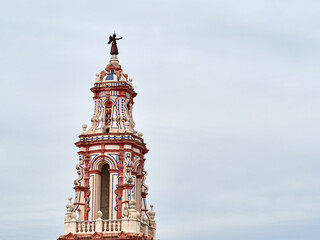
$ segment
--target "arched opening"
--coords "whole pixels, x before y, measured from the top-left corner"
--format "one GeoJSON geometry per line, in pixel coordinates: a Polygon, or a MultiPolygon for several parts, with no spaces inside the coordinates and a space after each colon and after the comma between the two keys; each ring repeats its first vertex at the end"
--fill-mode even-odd
{"type": "Polygon", "coordinates": [[[136,173],[137,171],[137,176],[141,176],[136,178],[136,188],[135,188],[136,190],[135,194],[136,198],[135,201],[136,199],[136,204],[137,210],[141,211],[141,181],[142,169],[140,163],[137,167],[136,173]]]}
{"type": "Polygon", "coordinates": [[[100,210],[102,213],[103,214],[102,219],[109,219],[109,199],[110,189],[109,185],[110,179],[109,166],[110,165],[106,164],[102,167],[101,172],[101,183],[100,206],[100,210]]]}

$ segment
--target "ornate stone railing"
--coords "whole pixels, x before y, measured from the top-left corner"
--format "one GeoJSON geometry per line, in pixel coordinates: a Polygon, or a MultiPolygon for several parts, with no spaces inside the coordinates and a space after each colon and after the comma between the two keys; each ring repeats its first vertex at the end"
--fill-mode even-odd
{"type": "Polygon", "coordinates": [[[76,233],[94,233],[96,228],[95,225],[95,221],[77,221],[76,224],[76,233]]]}
{"type": "Polygon", "coordinates": [[[101,140],[107,140],[112,141],[112,140],[116,141],[123,140],[133,140],[139,143],[142,143],[142,141],[140,137],[136,137],[136,136],[132,134],[130,135],[118,135],[110,134],[106,134],[92,137],[94,136],[89,136],[81,135],[80,138],[79,142],[89,142],[101,140]]]}
{"type": "Polygon", "coordinates": [[[76,232],[74,233],[81,234],[88,234],[97,232],[108,233],[117,233],[121,232],[121,220],[106,220],[98,219],[94,221],[76,221],[76,232]]]}
{"type": "Polygon", "coordinates": [[[105,233],[116,233],[121,232],[122,229],[121,220],[103,220],[102,223],[102,232],[105,233]]]}
{"type": "Polygon", "coordinates": [[[120,233],[121,231],[137,233],[142,232],[146,236],[155,236],[155,228],[149,225],[145,222],[137,220],[126,219],[114,220],[107,220],[98,219],[94,220],[88,221],[83,221],[75,220],[65,221],[65,234],[70,232],[76,234],[92,234],[96,232],[107,233],[120,233]]]}
{"type": "Polygon", "coordinates": [[[97,82],[95,83],[95,87],[104,87],[119,86],[126,86],[130,88],[132,88],[132,85],[122,81],[123,82],[119,82],[115,81],[113,82],[109,81],[111,82],[97,82]]]}

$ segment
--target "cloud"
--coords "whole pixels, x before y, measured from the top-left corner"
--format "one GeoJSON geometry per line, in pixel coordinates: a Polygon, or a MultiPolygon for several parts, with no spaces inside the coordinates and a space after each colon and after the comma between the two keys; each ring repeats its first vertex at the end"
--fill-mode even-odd
{"type": "Polygon", "coordinates": [[[74,145],[83,123],[90,123],[93,111],[92,95],[89,89],[93,84],[95,76],[107,64],[109,48],[105,39],[114,31],[125,38],[119,42],[120,62],[124,70],[132,78],[138,94],[135,100],[134,115],[137,130],[143,132],[149,149],[146,164],[150,189],[147,203],[155,203],[159,239],[291,239],[318,239],[319,207],[319,152],[318,148],[319,134],[319,58],[318,1],[284,1],[157,1],[149,2],[73,1],[63,2],[34,0],[29,2],[13,1],[3,3],[0,12],[0,27],[3,35],[0,40],[1,88],[0,148],[3,170],[0,176],[0,186],[5,196],[0,201],[2,206],[1,233],[4,237],[35,239],[57,238],[62,233],[64,208],[68,196],[73,196],[73,181],[76,177],[77,150],[74,145]],[[12,226],[20,227],[12,232],[12,226]]]}

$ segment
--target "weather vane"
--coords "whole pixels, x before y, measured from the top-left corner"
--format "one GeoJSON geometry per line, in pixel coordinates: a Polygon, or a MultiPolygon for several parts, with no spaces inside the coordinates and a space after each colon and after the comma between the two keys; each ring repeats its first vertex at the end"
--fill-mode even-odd
{"type": "Polygon", "coordinates": [[[117,46],[117,42],[115,41],[122,39],[122,37],[118,38],[116,38],[116,33],[115,33],[111,36],[109,36],[109,40],[108,44],[112,43],[110,53],[112,55],[117,55],[119,54],[117,46]]]}

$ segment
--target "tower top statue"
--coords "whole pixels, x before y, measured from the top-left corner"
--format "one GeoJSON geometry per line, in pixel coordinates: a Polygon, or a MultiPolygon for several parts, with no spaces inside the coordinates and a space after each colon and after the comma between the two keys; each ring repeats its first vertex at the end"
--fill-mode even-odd
{"type": "Polygon", "coordinates": [[[112,43],[110,53],[112,55],[117,55],[119,54],[117,46],[117,44],[116,40],[118,40],[122,39],[122,37],[118,38],[116,38],[116,33],[115,33],[111,36],[109,36],[109,40],[108,44],[112,43]]]}

